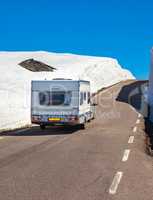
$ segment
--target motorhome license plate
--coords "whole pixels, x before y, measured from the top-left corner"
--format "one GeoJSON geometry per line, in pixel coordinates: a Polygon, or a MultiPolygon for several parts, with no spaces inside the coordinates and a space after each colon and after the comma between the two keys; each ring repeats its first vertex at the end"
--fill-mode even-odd
{"type": "Polygon", "coordinates": [[[48,121],[60,121],[62,119],[60,118],[48,118],[48,121]]]}

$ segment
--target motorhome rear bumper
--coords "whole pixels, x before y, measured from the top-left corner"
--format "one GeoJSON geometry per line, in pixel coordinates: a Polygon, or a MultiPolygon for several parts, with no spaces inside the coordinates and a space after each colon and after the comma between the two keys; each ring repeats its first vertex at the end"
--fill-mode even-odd
{"type": "Polygon", "coordinates": [[[31,122],[35,124],[42,125],[42,124],[45,125],[74,125],[79,123],[79,117],[77,116],[55,116],[57,117],[53,116],[32,116],[31,121],[31,122]]]}
{"type": "Polygon", "coordinates": [[[60,122],[62,123],[58,122],[56,123],[55,121],[54,123],[48,122],[43,122],[39,123],[36,124],[40,125],[53,126],[57,126],[60,125],[58,126],[63,125],[71,125],[69,126],[73,125],[71,126],[76,125],[80,123],[76,123],[72,122],[74,123],[70,122],[60,122]]]}

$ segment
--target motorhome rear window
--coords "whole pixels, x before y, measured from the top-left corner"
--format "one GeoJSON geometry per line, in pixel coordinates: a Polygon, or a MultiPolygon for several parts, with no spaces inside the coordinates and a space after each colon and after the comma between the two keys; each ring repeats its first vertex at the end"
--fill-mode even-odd
{"type": "Polygon", "coordinates": [[[86,92],[84,92],[84,99],[86,102],[86,92]]]}
{"type": "Polygon", "coordinates": [[[80,94],[80,105],[83,105],[83,101],[84,93],[82,91],[80,94]]]}
{"type": "Polygon", "coordinates": [[[50,92],[40,92],[39,95],[39,101],[40,105],[44,105],[49,106],[53,105],[54,106],[62,105],[67,106],[71,104],[72,93],[69,91],[54,91],[50,92]]]}

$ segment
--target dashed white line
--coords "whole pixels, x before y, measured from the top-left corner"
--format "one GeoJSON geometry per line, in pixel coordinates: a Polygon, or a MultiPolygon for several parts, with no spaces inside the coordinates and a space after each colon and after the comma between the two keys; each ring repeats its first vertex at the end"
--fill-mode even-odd
{"type": "MultiPolygon", "coordinates": [[[[123,176],[123,172],[119,172],[121,171],[117,172],[109,189],[109,193],[113,195],[116,194],[118,187],[123,176]]],[[[131,151],[130,149],[126,149],[124,152],[122,160],[122,162],[126,162],[128,159],[131,151]]],[[[130,136],[128,142],[128,144],[132,144],[134,141],[134,136],[130,136]]],[[[138,120],[137,118],[136,124],[139,124],[140,123],[140,119],[142,115],[139,113],[138,116],[138,120]]],[[[136,125],[133,129],[133,132],[136,132],[137,131],[137,127],[136,125]]],[[[134,110],[134,109],[131,105],[132,110],[134,110]]]]}
{"type": "Polygon", "coordinates": [[[136,125],[133,129],[134,134],[137,130],[137,129],[136,125]]]}
{"type": "Polygon", "coordinates": [[[123,159],[122,157],[122,162],[126,162],[128,160],[130,153],[131,150],[130,149],[126,149],[124,152],[123,159]]]}
{"type": "Polygon", "coordinates": [[[110,187],[109,189],[109,193],[113,195],[116,194],[118,187],[123,175],[123,172],[117,172],[110,187]]]}
{"type": "Polygon", "coordinates": [[[140,119],[137,119],[136,124],[139,124],[140,123],[140,119]]]}
{"type": "Polygon", "coordinates": [[[139,113],[138,116],[138,118],[141,118],[142,115],[139,113]]]}
{"type": "Polygon", "coordinates": [[[128,142],[128,144],[132,144],[134,141],[134,136],[130,136],[128,142]]]}
{"type": "Polygon", "coordinates": [[[134,107],[132,106],[130,106],[133,111],[136,111],[134,107]]]}

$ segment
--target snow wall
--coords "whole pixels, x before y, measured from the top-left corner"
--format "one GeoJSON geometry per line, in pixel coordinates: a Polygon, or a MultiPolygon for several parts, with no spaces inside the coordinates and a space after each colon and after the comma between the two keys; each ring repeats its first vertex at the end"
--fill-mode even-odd
{"type": "MultiPolygon", "coordinates": [[[[5,130],[18,128],[30,125],[30,113],[31,91],[31,80],[42,80],[46,79],[50,80],[54,78],[70,78],[76,80],[80,79],[89,80],[91,83],[91,91],[94,93],[101,89],[112,85],[122,81],[135,78],[129,71],[122,68],[116,59],[101,57],[80,56],[78,55],[57,53],[41,52],[0,52],[0,116],[0,131],[5,130]],[[55,72],[32,72],[23,68],[18,64],[28,59],[34,59],[45,63],[56,68],[55,72]]],[[[152,88],[153,86],[153,79],[152,80],[152,88]]]]}

